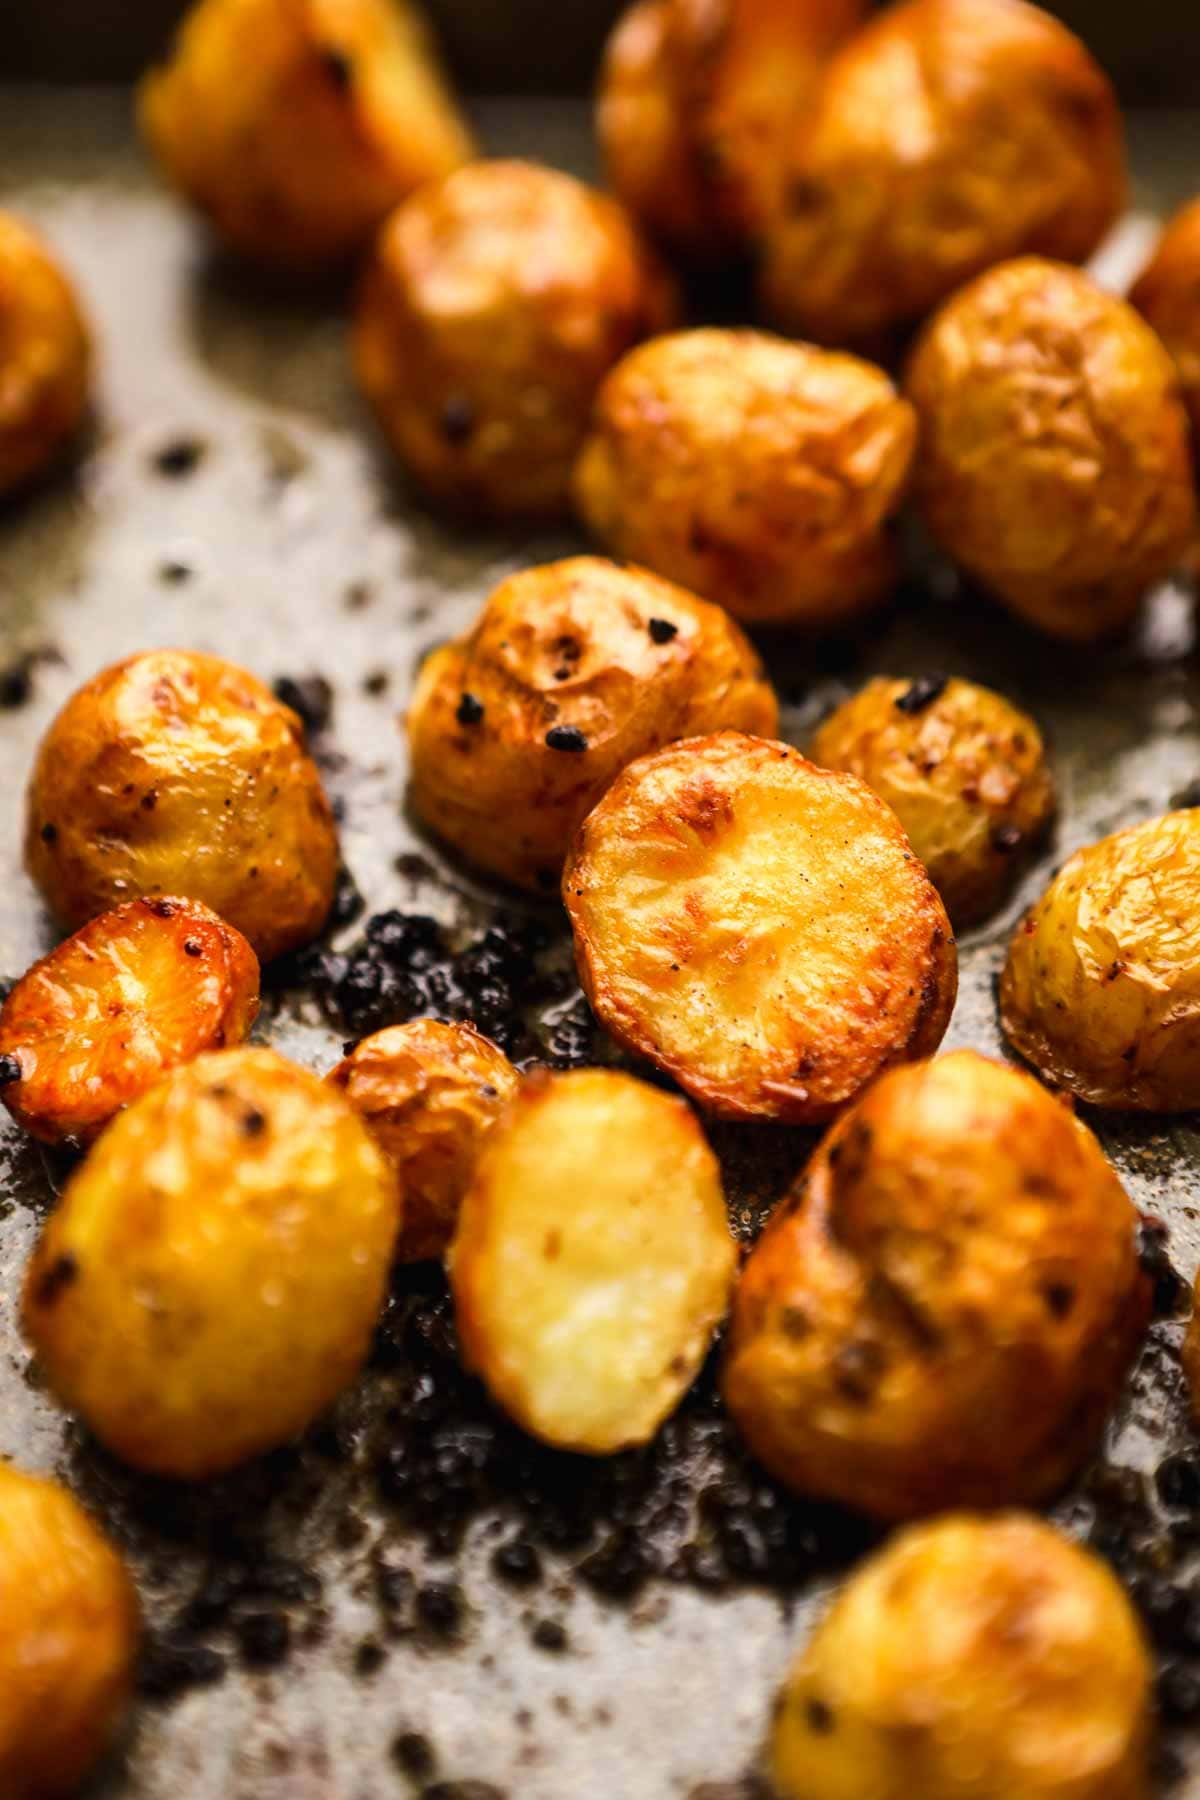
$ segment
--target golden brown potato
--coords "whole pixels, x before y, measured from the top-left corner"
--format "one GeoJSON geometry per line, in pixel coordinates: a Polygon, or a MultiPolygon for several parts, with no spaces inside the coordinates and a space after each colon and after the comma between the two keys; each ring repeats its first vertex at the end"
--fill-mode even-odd
{"type": "Polygon", "coordinates": [[[259,967],[246,938],[198,902],[171,897],[134,901],[96,918],[38,962],[14,985],[0,1012],[0,1095],[14,1119],[42,1141],[90,1143],[111,1118],[169,1070],[205,1051],[237,1045],[247,1036],[259,1009],[259,967]]]}
{"type": "Polygon", "coordinates": [[[1126,1595],[1106,1564],[1036,1517],[1014,1513],[989,1519],[960,1514],[906,1529],[853,1573],[792,1670],[779,1697],[772,1735],[770,1774],[782,1800],[1068,1800],[1149,1800],[1152,1663],[1139,1623],[1126,1595]]]}
{"type": "Polygon", "coordinates": [[[817,342],[876,345],[919,321],[964,281],[994,263],[1028,251],[1077,263],[1089,256],[1120,212],[1126,188],[1120,115],[1111,85],[1080,41],[1048,14],[1019,0],[910,0],[889,8],[834,56],[797,136],[781,209],[767,238],[762,288],[767,312],[781,327],[817,342]]]}
{"type": "Polygon", "coordinates": [[[1183,207],[1171,220],[1150,261],[1131,290],[1130,299],[1159,336],[1176,363],[1196,439],[1200,443],[1200,198],[1183,207]]]}
{"type": "Polygon", "coordinates": [[[700,329],[659,338],[625,356],[603,384],[574,479],[574,498],[581,520],[608,551],[648,566],[715,601],[745,622],[826,627],[862,610],[885,595],[897,575],[895,552],[887,529],[902,500],[915,444],[914,413],[881,371],[858,359],[744,330],[700,329]]]}
{"type": "Polygon", "coordinates": [[[141,129],[168,178],[208,219],[217,235],[239,253],[280,270],[307,274],[342,264],[362,250],[386,215],[416,188],[457,168],[473,155],[472,137],[451,96],[422,16],[405,0],[198,0],[180,30],[172,57],[143,81],[140,97],[141,129]]]}
{"type": "Polygon", "coordinates": [[[338,859],[337,833],[317,769],[305,751],[301,721],[254,676],[216,657],[178,649],[137,654],[101,672],[73,695],[53,722],[41,744],[27,793],[26,866],[57,917],[74,926],[135,896],[184,895],[207,905],[245,936],[263,962],[304,943],[320,931],[332,902],[338,859]]]}
{"type": "Polygon", "coordinates": [[[213,1052],[169,1073],[114,1121],[76,1172],[48,1220],[27,1274],[23,1322],[50,1387],[112,1451],[137,1468],[189,1480],[215,1475],[296,1435],[326,1407],[361,1368],[382,1299],[400,1215],[395,1177],[352,1108],[328,1084],[263,1047],[213,1052]]]}
{"type": "Polygon", "coordinates": [[[86,412],[90,393],[91,353],[89,333],[72,287],[46,247],[30,229],[9,214],[0,211],[0,496],[41,474],[75,434],[86,412]]]}
{"type": "Polygon", "coordinates": [[[995,267],[952,299],[926,327],[909,367],[905,390],[916,407],[922,429],[914,489],[927,524],[944,551],[1016,613],[1055,636],[1074,641],[1093,640],[1130,622],[1145,591],[1173,568],[1186,549],[1196,519],[1189,429],[1173,366],[1162,345],[1130,306],[1106,294],[1082,272],[1033,257],[995,267]]]}
{"type": "Polygon", "coordinates": [[[1038,841],[1054,812],[1055,797],[1041,736],[1033,720],[991,690],[965,680],[940,678],[896,679],[877,677],[836,709],[818,730],[811,747],[815,763],[856,775],[893,808],[957,928],[979,921],[1000,903],[1020,865],[1022,851],[1038,841]]]}
{"type": "Polygon", "coordinates": [[[468,636],[435,652],[423,665],[408,717],[413,803],[427,823],[472,862],[524,887],[555,887],[573,831],[621,768],[638,756],[676,738],[727,726],[772,736],[778,728],[778,706],[752,645],[722,610],[640,570],[592,558],[577,558],[516,574],[497,587],[468,636]]]}
{"type": "Polygon", "coordinates": [[[756,1455],[788,1486],[891,1520],[958,1505],[995,1506],[1048,1499],[1092,1450],[1147,1322],[1148,1295],[1135,1250],[1136,1214],[1092,1134],[1030,1076],[965,1050],[884,1076],[832,1130],[760,1239],[744,1270],[735,1300],[724,1383],[725,1401],[756,1455]]]}
{"type": "Polygon", "coordinates": [[[602,1455],[647,1441],[693,1381],[726,1306],[736,1260],[717,1165],[694,1116],[683,1102],[616,1070],[585,1070],[556,1076],[541,1069],[525,1079],[509,1109],[487,1137],[462,1205],[449,1265],[464,1360],[480,1374],[496,1399],[524,1429],[562,1448],[602,1455]]]}
{"type": "Polygon", "coordinates": [[[70,1494],[55,1482],[26,1475],[0,1462],[0,1790],[7,1800],[66,1800],[97,1761],[115,1731],[131,1693],[138,1627],[138,1607],[132,1583],[120,1558],[70,1494]]]}
{"type": "Polygon", "coordinates": [[[636,342],[673,322],[676,311],[674,288],[618,203],[564,174],[523,161],[481,161],[424,190],[396,212],[378,242],[359,298],[354,341],[357,379],[398,456],[431,496],[468,512],[500,516],[551,515],[565,509],[571,468],[586,431],[595,391],[608,369],[636,342]]]}
{"type": "Polygon", "coordinates": [[[469,1024],[420,1019],[380,1031],[360,1041],[326,1079],[343,1092],[399,1176],[404,1219],[395,1255],[404,1262],[441,1256],[451,1239],[464,1192],[471,1179],[484,1139],[517,1089],[519,1074],[503,1052],[469,1024]]]}
{"type": "Polygon", "coordinates": [[[955,945],[944,909],[890,809],[855,778],[817,768],[785,744],[726,732],[686,741],[636,761],[618,778],[578,831],[562,880],[581,982],[598,1018],[622,1045],[668,1072],[700,1105],[720,1116],[814,1123],[828,1118],[890,1064],[931,1054],[946,1029],[958,984],[955,945]]]}

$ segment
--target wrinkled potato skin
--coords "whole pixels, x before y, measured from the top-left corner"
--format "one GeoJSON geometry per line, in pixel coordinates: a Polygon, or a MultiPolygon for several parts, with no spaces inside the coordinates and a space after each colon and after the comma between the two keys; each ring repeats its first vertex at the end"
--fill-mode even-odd
{"type": "Polygon", "coordinates": [[[782,209],[768,236],[762,286],[767,314],[783,329],[817,342],[877,346],[921,320],[962,283],[994,263],[1027,252],[1079,263],[1091,254],[1123,208],[1126,177],[1122,125],[1112,86],[1081,43],[1059,22],[1021,0],[910,0],[885,10],[834,57],[797,137],[782,209]]]}
{"type": "Polygon", "coordinates": [[[1188,421],[1171,358],[1137,313],[1074,269],[1029,257],[997,267],[957,294],[927,326],[910,364],[905,388],[920,418],[921,448],[916,464],[915,495],[930,530],[945,551],[1016,613],[1053,636],[1085,643],[1128,624],[1147,588],[1170,572],[1186,551],[1196,520],[1188,421]]]}
{"type": "Polygon", "coordinates": [[[469,1184],[484,1139],[516,1091],[520,1076],[502,1050],[468,1024],[421,1019],[378,1032],[362,1040],[326,1079],[346,1097],[398,1175],[403,1202],[403,1224],[395,1255],[401,1262],[440,1257],[452,1237],[464,1191],[469,1184]]]}
{"type": "Polygon", "coordinates": [[[422,667],[407,720],[414,805],[426,823],[476,865],[523,887],[555,887],[572,834],[621,768],[634,758],[671,740],[726,725],[771,736],[778,728],[778,705],[752,645],[722,610],[642,571],[594,558],[578,558],[518,573],[496,588],[468,637],[434,652],[422,667]],[[588,743],[583,752],[565,752],[546,745],[547,732],[557,725],[579,728],[588,743]],[[457,716],[465,693],[485,709],[479,722],[463,724],[457,716]],[[650,621],[677,628],[666,643],[655,642],[650,621]]]}
{"type": "Polygon", "coordinates": [[[388,213],[420,185],[450,173],[475,153],[471,135],[445,82],[423,20],[407,0],[199,0],[182,25],[172,58],[143,80],[139,106],[141,130],[168,178],[208,219],[216,234],[240,254],[286,274],[312,274],[342,265],[363,249],[388,213]]]}
{"type": "Polygon", "coordinates": [[[0,1463],[0,1790],[7,1800],[67,1800],[102,1755],[131,1696],[139,1623],[133,1584],[119,1556],[65,1488],[0,1463]]]}
{"type": "Polygon", "coordinates": [[[853,1572],[784,1684],[775,1718],[770,1759],[773,1784],[785,1800],[1041,1800],[1150,1800],[1151,1657],[1128,1597],[1105,1563],[1037,1518],[1014,1513],[988,1519],[959,1514],[905,1530],[853,1572]]]}
{"type": "Polygon", "coordinates": [[[18,1123],[43,1142],[90,1143],[109,1120],[171,1068],[203,1052],[240,1044],[253,1025],[259,1006],[259,966],[246,939],[200,903],[173,897],[153,900],[138,899],[93,920],[33,966],[13,987],[0,1011],[0,1057],[13,1057],[21,1066],[21,1078],[0,1088],[0,1098],[18,1123]]]}
{"type": "Polygon", "coordinates": [[[625,356],[601,387],[589,436],[575,471],[576,511],[599,543],[617,557],[633,559],[723,605],[743,622],[826,627],[862,611],[883,597],[896,579],[896,556],[886,527],[902,501],[915,445],[915,416],[883,372],[856,358],[746,330],[698,329],[661,338],[625,356]]]}
{"type": "Polygon", "coordinates": [[[1181,209],[1170,221],[1150,261],[1130,292],[1130,300],[1159,336],[1176,363],[1196,442],[1200,445],[1200,198],[1181,209]]]}
{"type": "Polygon", "coordinates": [[[885,1521],[951,1507],[1038,1503],[1056,1494],[1094,1446],[1145,1328],[1149,1295],[1135,1252],[1136,1213],[1090,1132],[1031,1077],[965,1050],[888,1074],[835,1126],[751,1253],[735,1297],[724,1382],[725,1401],[755,1453],[776,1476],[800,1492],[845,1503],[885,1521]]]}
{"type": "Polygon", "coordinates": [[[135,895],[185,895],[206,904],[246,937],[263,963],[306,942],[322,928],[332,902],[339,853],[332,814],[298,717],[252,675],[215,657],[187,650],[142,652],[99,673],[68,701],[42,740],[27,795],[25,865],[56,916],[73,927],[135,895]]]}
{"type": "Polygon", "coordinates": [[[206,1055],[168,1075],[113,1122],[73,1176],[42,1234],[28,1272],[23,1301],[24,1326],[51,1390],[117,1455],[140,1470],[183,1479],[206,1479],[289,1439],[310,1424],[361,1369],[381,1304],[400,1216],[395,1176],[348,1103],[322,1080],[264,1048],[246,1047],[206,1055]]]}
{"type": "Polygon", "coordinates": [[[811,747],[815,763],[856,775],[892,807],[958,929],[984,919],[1004,897],[1020,864],[1021,850],[1038,842],[1054,813],[1055,797],[1041,736],[1033,720],[990,689],[953,678],[929,704],[910,711],[900,704],[915,690],[911,680],[877,677],[835,710],[819,729],[811,747]]]}
{"type": "Polygon", "coordinates": [[[397,211],[381,234],[362,287],[355,323],[354,352],[358,382],[399,458],[431,497],[468,514],[540,518],[566,510],[570,472],[586,431],[596,390],[607,371],[633,344],[674,322],[678,302],[673,285],[618,203],[562,173],[519,160],[481,161],[426,189],[397,211]]]}
{"type": "Polygon", "coordinates": [[[80,427],[89,402],[92,358],[89,332],[72,287],[46,247],[28,227],[7,213],[0,212],[0,496],[37,477],[52,463],[80,427]]]}

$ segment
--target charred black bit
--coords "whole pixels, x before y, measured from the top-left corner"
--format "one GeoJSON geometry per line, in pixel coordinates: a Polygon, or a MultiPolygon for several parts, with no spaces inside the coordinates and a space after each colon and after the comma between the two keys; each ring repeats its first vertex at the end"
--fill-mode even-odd
{"type": "Polygon", "coordinates": [[[40,834],[41,840],[50,847],[57,842],[58,834],[58,829],[53,823],[47,822],[41,826],[40,834]]]}
{"type": "Polygon", "coordinates": [[[1055,1319],[1064,1320],[1070,1313],[1076,1297],[1074,1288],[1067,1283],[1055,1282],[1047,1282],[1041,1290],[1048,1309],[1055,1319]]]}
{"type": "Polygon", "coordinates": [[[22,1066],[18,1057],[13,1054],[2,1054],[0,1058],[0,1088],[6,1087],[22,1080],[22,1066]]]}
{"type": "Polygon", "coordinates": [[[420,1800],[508,1800],[507,1793],[489,1782],[473,1779],[440,1781],[429,1785],[421,1790],[420,1800]]]}
{"type": "Polygon", "coordinates": [[[1009,854],[1022,847],[1023,835],[1019,828],[1010,824],[1003,824],[993,828],[990,835],[991,846],[999,853],[1009,854]]]}
{"type": "Polygon", "coordinates": [[[148,910],[161,919],[168,920],[174,917],[175,908],[171,901],[163,898],[148,898],[145,903],[148,910]]]}
{"type": "Polygon", "coordinates": [[[15,710],[26,704],[32,694],[32,665],[34,659],[30,656],[22,656],[0,672],[0,710],[15,710]]]}
{"type": "Polygon", "coordinates": [[[906,715],[916,715],[935,702],[944,691],[948,683],[948,676],[940,674],[920,677],[914,680],[904,692],[895,698],[894,706],[906,715]]]}
{"type": "Polygon", "coordinates": [[[1193,1510],[1200,1508],[1200,1457],[1194,1454],[1180,1452],[1165,1458],[1156,1471],[1156,1486],[1160,1500],[1167,1508],[1193,1510]]]}
{"type": "Polygon", "coordinates": [[[835,1723],[832,1710],[825,1702],[815,1697],[811,1697],[806,1700],[805,1714],[808,1725],[812,1732],[819,1735],[827,1735],[833,1732],[835,1723]]]}
{"type": "Polygon", "coordinates": [[[1167,1227],[1159,1220],[1143,1214],[1137,1230],[1137,1250],[1142,1269],[1153,1283],[1153,1309],[1155,1317],[1161,1319],[1178,1317],[1187,1310],[1189,1295],[1188,1285],[1175,1269],[1169,1257],[1167,1227]]]}
{"type": "Polygon", "coordinates": [[[464,394],[451,394],[443,404],[441,418],[442,432],[448,443],[456,447],[465,443],[472,435],[475,425],[475,409],[470,399],[464,394]]]}
{"type": "Polygon", "coordinates": [[[516,1538],[501,1546],[494,1552],[491,1563],[494,1573],[504,1581],[518,1587],[535,1585],[542,1579],[542,1564],[536,1548],[527,1539],[516,1538]]]}
{"type": "Polygon", "coordinates": [[[192,958],[199,958],[203,953],[203,946],[198,940],[191,938],[185,940],[183,947],[185,954],[192,958]]]}
{"type": "Polygon", "coordinates": [[[169,441],[154,454],[152,461],[157,472],[165,477],[176,479],[185,477],[193,473],[205,456],[207,447],[201,438],[181,437],[169,441]]]}
{"type": "Polygon", "coordinates": [[[455,716],[458,723],[465,727],[472,727],[481,723],[485,714],[484,704],[471,692],[462,692],[455,716]]]}
{"type": "Polygon", "coordinates": [[[327,45],[319,54],[323,70],[332,83],[342,91],[348,91],[353,83],[354,67],[352,58],[341,48],[327,45]]]}
{"type": "Polygon", "coordinates": [[[531,1632],[531,1640],[537,1648],[552,1654],[561,1654],[567,1650],[569,1641],[567,1632],[560,1622],[550,1619],[540,1619],[534,1626],[531,1632]]]}
{"type": "Polygon", "coordinates": [[[649,635],[654,643],[658,645],[665,645],[674,639],[678,632],[678,626],[672,622],[661,618],[653,617],[648,620],[649,635]]]}
{"type": "Polygon", "coordinates": [[[588,748],[588,741],[584,733],[577,727],[566,725],[555,725],[548,730],[544,740],[547,746],[555,751],[571,753],[584,753],[588,748]]]}
{"type": "Polygon", "coordinates": [[[277,699],[299,715],[309,736],[317,736],[327,728],[331,720],[333,705],[333,692],[330,682],[322,675],[315,674],[301,677],[280,676],[273,685],[273,691],[277,699]]]}
{"type": "Polygon", "coordinates": [[[79,1278],[79,1266],[76,1258],[71,1252],[64,1252],[57,1257],[39,1277],[34,1289],[34,1303],[43,1307],[53,1305],[61,1293],[79,1278]]]}
{"type": "Polygon", "coordinates": [[[162,581],[170,585],[179,585],[189,580],[193,572],[190,565],[178,559],[166,559],[159,565],[159,574],[162,581]]]}
{"type": "Polygon", "coordinates": [[[290,1623],[285,1612],[252,1612],[239,1619],[234,1628],[243,1662],[248,1666],[264,1668],[278,1665],[287,1657],[291,1644],[291,1632],[290,1623]]]}
{"type": "Polygon", "coordinates": [[[402,1732],[393,1742],[391,1749],[392,1759],[402,1771],[415,1779],[424,1779],[435,1771],[436,1758],[429,1740],[423,1735],[413,1732],[402,1732]]]}
{"type": "Polygon", "coordinates": [[[362,686],[365,693],[371,697],[378,697],[387,691],[390,681],[390,676],[387,670],[378,669],[369,672],[363,679],[362,686]]]}
{"type": "Polygon", "coordinates": [[[463,1627],[465,1610],[463,1593],[458,1584],[450,1582],[426,1582],[416,1589],[416,1611],[421,1624],[432,1634],[438,1637],[447,1638],[457,1635],[463,1627]]]}
{"type": "Polygon", "coordinates": [[[377,1673],[385,1661],[387,1653],[377,1641],[368,1638],[358,1645],[355,1653],[354,1664],[355,1673],[362,1678],[367,1678],[377,1673]]]}
{"type": "Polygon", "coordinates": [[[339,866],[335,882],[334,896],[328,922],[331,927],[337,928],[351,923],[365,911],[365,902],[352,874],[344,864],[339,866]]]}
{"type": "Polygon", "coordinates": [[[168,1701],[193,1688],[213,1685],[224,1678],[227,1668],[226,1658],[211,1647],[168,1636],[147,1639],[142,1650],[137,1683],[140,1694],[146,1699],[168,1701]]]}
{"type": "Polygon", "coordinates": [[[252,1138],[262,1135],[266,1130],[268,1121],[265,1114],[256,1107],[248,1106],[242,1115],[241,1128],[246,1136],[252,1138]]]}

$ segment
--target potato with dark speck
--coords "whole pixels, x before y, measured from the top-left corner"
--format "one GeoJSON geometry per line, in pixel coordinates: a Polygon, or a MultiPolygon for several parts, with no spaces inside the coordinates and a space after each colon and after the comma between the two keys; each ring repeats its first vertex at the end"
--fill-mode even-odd
{"type": "Polygon", "coordinates": [[[92,356],[89,331],[72,287],[51,252],[27,225],[0,211],[0,496],[41,475],[59,456],[81,426],[89,402],[92,356]]]}
{"type": "Polygon", "coordinates": [[[1196,442],[1200,445],[1200,198],[1185,206],[1171,219],[1150,260],[1129,293],[1130,300],[1157,333],[1176,363],[1196,442]]]}

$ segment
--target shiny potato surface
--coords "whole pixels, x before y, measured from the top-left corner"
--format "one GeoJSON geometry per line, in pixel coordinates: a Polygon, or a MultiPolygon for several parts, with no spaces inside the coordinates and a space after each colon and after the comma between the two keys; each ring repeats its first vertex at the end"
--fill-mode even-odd
{"type": "Polygon", "coordinates": [[[992,1518],[958,1514],[906,1529],[853,1573],[785,1681],[774,1718],[770,1758],[773,1785],[783,1800],[1027,1800],[1149,1800],[1153,1664],[1131,1602],[1105,1562],[1036,1517],[1012,1513],[992,1518]]]}
{"type": "Polygon", "coordinates": [[[917,323],[963,282],[994,263],[1027,252],[1079,263],[1090,255],[1121,210],[1125,192],[1123,133],[1112,86],[1079,40],[1048,14],[1019,0],[910,0],[890,7],[846,44],[829,64],[808,117],[799,124],[781,209],[767,238],[762,291],[768,313],[782,328],[821,343],[877,345],[917,323]]]}
{"type": "Polygon", "coordinates": [[[83,420],[90,394],[91,350],[89,331],[70,283],[44,244],[28,227],[8,213],[0,212],[0,496],[41,474],[67,444],[83,420]]]}
{"type": "Polygon", "coordinates": [[[486,1138],[461,1210],[448,1263],[464,1359],[485,1381],[495,1399],[524,1429],[562,1448],[602,1455],[647,1441],[692,1383],[725,1310],[736,1260],[717,1165],[694,1116],[682,1101],[616,1070],[587,1070],[555,1075],[543,1070],[525,1078],[511,1106],[486,1138]]]}
{"type": "Polygon", "coordinates": [[[429,495],[470,515],[550,516],[565,509],[571,468],[585,433],[596,389],[609,368],[636,342],[671,323],[677,310],[674,288],[618,203],[563,173],[522,161],[490,160],[476,163],[421,192],[396,212],[380,237],[361,291],[354,332],[355,367],[360,385],[401,461],[429,495]]]}
{"type": "Polygon", "coordinates": [[[468,636],[430,655],[421,671],[407,720],[414,806],[428,824],[473,863],[524,887],[555,887],[572,834],[619,770],[636,757],[676,738],[726,726],[772,735],[778,728],[778,706],[752,645],[722,610],[643,571],[594,558],[577,558],[518,573],[497,587],[468,636]]]}
{"type": "Polygon", "coordinates": [[[326,1079],[343,1093],[399,1176],[404,1218],[395,1254],[403,1262],[441,1256],[453,1234],[462,1197],[469,1183],[485,1137],[515,1093],[520,1077],[502,1050],[468,1024],[419,1019],[380,1031],[360,1041],[326,1079]]]}
{"type": "Polygon", "coordinates": [[[1189,429],[1171,358],[1138,314],[1076,270],[1035,257],[998,265],[955,296],[928,324],[910,364],[905,388],[920,418],[921,442],[915,481],[916,498],[934,538],[957,563],[1020,616],[1053,635],[1072,641],[1092,640],[1129,623],[1146,589],[1172,569],[1186,549],[1196,520],[1189,429]]]}
{"type": "Polygon", "coordinates": [[[990,689],[960,679],[894,679],[878,677],[836,709],[818,730],[811,747],[814,762],[856,775],[892,807],[957,928],[980,921],[1000,902],[1020,865],[1021,852],[1040,838],[1054,811],[1054,789],[1040,733],[1033,720],[990,689]]]}
{"type": "Polygon", "coordinates": [[[1135,1253],[1136,1213],[1092,1134],[1032,1077],[967,1050],[887,1074],[838,1122],[768,1226],[743,1270],[734,1305],[724,1381],[725,1401],[756,1455],[787,1485],[889,1521],[959,1505],[1031,1504],[1053,1496],[1094,1446],[1147,1322],[1147,1289],[1135,1253]]]}
{"type": "Polygon", "coordinates": [[[64,1487],[0,1463],[0,1790],[7,1800],[68,1800],[102,1754],[118,1725],[132,1690],[138,1630],[138,1608],[132,1582],[118,1554],[64,1487]]]}
{"type": "Polygon", "coordinates": [[[47,1142],[90,1142],[111,1118],[171,1068],[207,1051],[240,1044],[256,1019],[259,1000],[258,962],[244,937],[199,903],[172,897],[134,900],[93,920],[38,962],[13,987],[0,1010],[0,1096],[14,1118],[35,1137],[47,1142]]]}
{"type": "Polygon", "coordinates": [[[264,962],[309,940],[320,930],[332,902],[339,853],[332,814],[297,716],[252,675],[214,656],[177,649],[138,654],[101,672],[74,694],[54,720],[41,743],[28,789],[25,864],[56,916],[74,927],[134,896],[182,895],[204,903],[244,935],[264,962]]]}
{"type": "Polygon", "coordinates": [[[950,1015],[958,982],[955,948],[944,908],[890,809],[854,777],[822,770],[782,743],[727,732],[683,742],[633,763],[614,783],[576,834],[562,882],[581,982],[598,1019],[624,1047],[668,1072],[703,1108],[719,1116],[812,1123],[827,1119],[891,1063],[928,1055],[939,1044],[950,1015]]]}
{"type": "Polygon", "coordinates": [[[113,1122],[74,1175],[46,1225],[27,1274],[23,1306],[24,1325],[50,1388],[116,1455],[140,1470],[190,1480],[215,1475],[296,1435],[330,1404],[361,1367],[382,1300],[400,1215],[395,1177],[353,1109],[328,1084],[267,1049],[247,1047],[208,1054],[168,1075],[113,1122]]]}
{"type": "Polygon", "coordinates": [[[1200,445],[1200,198],[1181,209],[1170,221],[1151,258],[1130,293],[1130,299],[1164,343],[1176,363],[1196,442],[1200,445]]]}
{"type": "Polygon", "coordinates": [[[591,431],[576,467],[574,491],[577,513],[602,546],[618,557],[633,559],[727,607],[742,622],[825,627],[864,609],[885,594],[896,576],[895,553],[886,527],[901,503],[915,444],[914,414],[882,371],[856,358],[744,330],[701,329],[664,336],[629,353],[600,389],[591,431]]]}
{"type": "Polygon", "coordinates": [[[386,215],[418,186],[446,175],[473,155],[472,136],[450,93],[421,15],[405,0],[198,0],[183,23],[170,59],[147,76],[139,93],[141,130],[168,178],[207,218],[218,237],[240,254],[285,272],[306,274],[341,265],[362,250],[386,215]]]}

